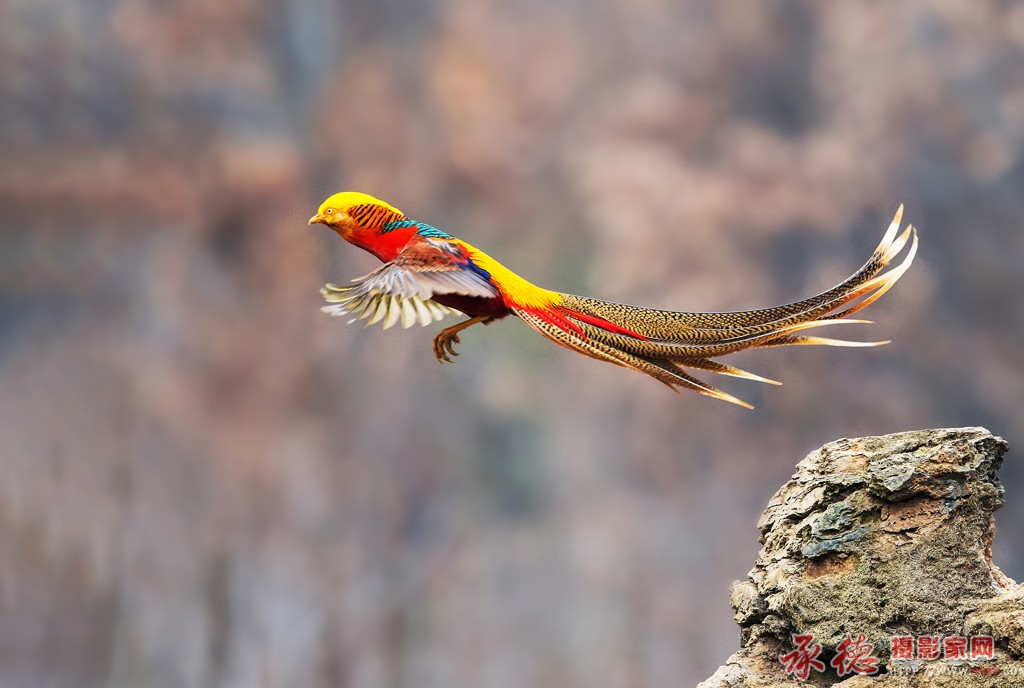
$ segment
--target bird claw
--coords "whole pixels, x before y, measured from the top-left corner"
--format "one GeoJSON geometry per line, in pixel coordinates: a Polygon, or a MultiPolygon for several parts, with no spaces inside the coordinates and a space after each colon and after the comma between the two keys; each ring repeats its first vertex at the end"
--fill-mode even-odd
{"type": "Polygon", "coordinates": [[[459,354],[454,351],[454,344],[461,342],[458,334],[442,331],[433,339],[433,348],[435,356],[440,363],[449,362],[453,362],[450,356],[458,356],[459,354]]]}
{"type": "Polygon", "coordinates": [[[454,349],[454,345],[460,342],[459,332],[474,324],[482,322],[486,324],[494,320],[492,316],[476,316],[464,322],[454,326],[447,328],[436,335],[433,340],[433,348],[435,356],[440,363],[453,362],[451,357],[460,355],[454,349]]]}

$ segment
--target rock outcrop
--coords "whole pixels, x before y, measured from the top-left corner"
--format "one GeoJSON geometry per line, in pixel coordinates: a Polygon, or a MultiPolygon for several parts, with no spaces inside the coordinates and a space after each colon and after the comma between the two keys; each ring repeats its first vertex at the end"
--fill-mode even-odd
{"type": "MultiPolygon", "coordinates": [[[[997,475],[1007,444],[981,427],[920,431],[832,442],[807,456],[797,467],[795,475],[771,499],[758,524],[763,547],[747,580],[732,585],[731,601],[740,630],[741,649],[698,688],[752,688],[808,685],[838,685],[846,688],[932,686],[1024,686],[1024,585],[1016,585],[991,562],[991,546],[995,533],[993,512],[1002,506],[1004,492],[997,475]],[[806,647],[818,654],[804,681],[787,672],[780,658],[796,649],[794,635],[813,635],[806,647]],[[871,649],[855,672],[845,649],[861,635],[871,649]],[[971,659],[971,637],[992,637],[993,659],[971,659]],[[967,658],[957,659],[957,643],[967,643],[967,658]]],[[[982,638],[977,647],[981,657],[988,641],[982,638]]]]}

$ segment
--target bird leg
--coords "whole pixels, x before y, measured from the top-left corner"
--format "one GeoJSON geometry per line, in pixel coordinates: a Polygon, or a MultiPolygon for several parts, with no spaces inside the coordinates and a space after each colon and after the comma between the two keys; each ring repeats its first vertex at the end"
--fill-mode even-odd
{"type": "Polygon", "coordinates": [[[459,343],[460,339],[458,335],[459,332],[475,324],[480,323],[487,324],[496,318],[492,316],[481,315],[473,317],[463,322],[447,328],[438,333],[433,340],[433,348],[435,356],[439,362],[453,362],[449,356],[459,356],[453,349],[454,344],[459,343]]]}

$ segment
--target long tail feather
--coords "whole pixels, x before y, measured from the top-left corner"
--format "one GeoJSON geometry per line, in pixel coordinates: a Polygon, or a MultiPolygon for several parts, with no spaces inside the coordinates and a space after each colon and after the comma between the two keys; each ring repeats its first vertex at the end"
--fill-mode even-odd
{"type": "Polygon", "coordinates": [[[892,340],[885,340],[868,342],[845,340],[812,336],[793,336],[787,335],[776,339],[772,339],[760,346],[765,347],[799,345],[817,345],[843,347],[868,348],[890,344],[892,340]]]}
{"type": "Polygon", "coordinates": [[[751,380],[777,386],[782,385],[781,382],[748,372],[730,365],[707,359],[689,359],[684,363],[687,367],[700,369],[724,375],[751,380]]]}
{"type": "Polygon", "coordinates": [[[603,360],[647,374],[674,389],[683,388],[751,409],[753,406],[723,391],[713,387],[687,374],[671,363],[655,359],[645,359],[597,341],[580,338],[529,311],[517,309],[516,314],[531,327],[555,343],[593,358],[603,360]]]}
{"type": "MultiPolygon", "coordinates": [[[[910,236],[916,237],[916,233],[911,226],[898,238],[898,220],[902,217],[902,205],[881,243],[861,269],[835,287],[813,297],[782,306],[756,310],[715,313],[669,311],[643,308],[572,295],[563,295],[562,307],[568,311],[576,311],[586,316],[600,318],[645,338],[667,341],[692,341],[695,337],[710,334],[704,331],[727,330],[741,328],[754,328],[812,319],[840,307],[866,293],[860,289],[884,269],[901,250],[910,236]]],[[[737,336],[738,332],[726,336],[737,336]]]]}
{"type": "Polygon", "coordinates": [[[675,389],[687,389],[752,409],[751,405],[689,375],[683,368],[692,368],[772,384],[780,383],[711,359],[750,348],[796,345],[871,347],[889,343],[885,341],[860,342],[796,334],[825,325],[871,323],[848,318],[883,296],[907,272],[917,253],[918,237],[912,225],[899,232],[903,209],[902,204],[871,257],[859,270],[838,285],[811,298],[772,308],[722,313],[680,312],[641,308],[562,293],[561,304],[543,313],[513,308],[514,313],[550,340],[586,355],[643,372],[675,389]],[[909,244],[910,248],[902,263],[886,272],[882,272],[909,244]]]}
{"type": "Polygon", "coordinates": [[[829,318],[843,318],[857,312],[878,300],[883,295],[895,284],[910,267],[916,255],[918,247],[918,236],[912,226],[907,229],[912,232],[913,238],[909,252],[901,264],[895,268],[870,280],[864,287],[871,287],[861,293],[868,293],[870,289],[874,289],[870,296],[849,309],[830,315],[829,318]],[[877,281],[877,285],[872,283],[877,281]]]}
{"type": "Polygon", "coordinates": [[[851,320],[815,320],[807,322],[789,324],[781,327],[733,337],[722,337],[718,341],[710,340],[700,343],[644,340],[611,332],[585,322],[574,321],[574,326],[589,339],[635,355],[678,361],[716,357],[763,345],[767,342],[804,330],[829,325],[865,324],[871,321],[851,320]]]}

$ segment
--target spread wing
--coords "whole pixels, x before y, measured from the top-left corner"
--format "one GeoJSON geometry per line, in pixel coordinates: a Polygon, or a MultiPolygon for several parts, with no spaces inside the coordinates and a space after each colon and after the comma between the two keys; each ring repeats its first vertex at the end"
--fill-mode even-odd
{"type": "Polygon", "coordinates": [[[440,319],[453,311],[432,299],[434,294],[456,294],[473,297],[494,298],[500,294],[486,273],[478,270],[455,241],[414,236],[395,259],[344,287],[328,284],[320,290],[329,305],[322,308],[323,312],[333,315],[351,314],[353,321],[368,318],[367,326],[383,320],[383,326],[386,330],[400,320],[405,329],[418,322],[423,326],[440,319]]]}

